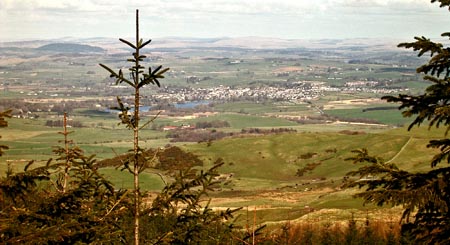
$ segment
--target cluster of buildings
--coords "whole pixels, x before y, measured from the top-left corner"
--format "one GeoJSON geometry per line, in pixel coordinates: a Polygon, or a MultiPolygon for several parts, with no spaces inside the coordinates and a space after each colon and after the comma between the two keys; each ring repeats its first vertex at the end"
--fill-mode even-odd
{"type": "Polygon", "coordinates": [[[153,98],[157,100],[166,100],[175,102],[196,101],[202,101],[206,100],[211,101],[235,101],[244,99],[247,100],[264,100],[287,101],[293,101],[291,102],[315,99],[323,95],[326,90],[325,82],[298,82],[288,86],[270,86],[238,87],[233,88],[229,86],[225,86],[221,85],[217,87],[207,88],[195,88],[185,87],[181,88],[177,87],[165,87],[153,95],[153,98]]]}
{"type": "Polygon", "coordinates": [[[205,88],[179,87],[166,87],[162,88],[156,93],[151,96],[156,100],[162,100],[174,102],[199,101],[236,101],[241,100],[262,101],[266,100],[277,101],[285,101],[294,102],[315,100],[322,96],[328,92],[349,93],[360,92],[364,92],[386,94],[400,92],[401,89],[394,89],[378,87],[369,82],[354,84],[350,84],[340,87],[331,87],[326,82],[314,81],[302,81],[279,85],[264,85],[249,87],[233,87],[221,85],[217,87],[205,88]]]}

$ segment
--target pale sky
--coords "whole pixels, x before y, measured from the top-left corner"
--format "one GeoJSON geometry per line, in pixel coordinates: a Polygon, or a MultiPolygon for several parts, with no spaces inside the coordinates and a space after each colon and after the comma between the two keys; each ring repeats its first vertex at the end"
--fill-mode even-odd
{"type": "Polygon", "coordinates": [[[431,0],[0,0],[0,41],[30,39],[44,39],[64,37],[104,37],[125,38],[134,36],[135,9],[139,8],[140,14],[141,35],[145,38],[169,37],[234,37],[257,36],[293,39],[352,38],[395,38],[410,39],[415,36],[438,37],[441,33],[449,31],[450,21],[450,12],[445,8],[440,8],[437,3],[431,4],[431,0]]]}

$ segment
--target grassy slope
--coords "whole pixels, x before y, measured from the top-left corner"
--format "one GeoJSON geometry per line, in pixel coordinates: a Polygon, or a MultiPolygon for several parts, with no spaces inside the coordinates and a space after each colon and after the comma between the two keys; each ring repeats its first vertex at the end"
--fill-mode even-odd
{"type": "MultiPolygon", "coordinates": [[[[288,219],[297,219],[306,214],[305,207],[311,207],[315,209],[337,209],[332,219],[347,220],[353,215],[364,217],[365,211],[378,212],[378,207],[371,205],[363,205],[362,200],[351,198],[358,190],[339,190],[343,174],[359,167],[344,159],[352,155],[351,150],[366,147],[371,154],[379,156],[387,160],[393,159],[401,168],[415,171],[429,169],[429,162],[434,152],[426,148],[426,143],[432,138],[442,136],[442,130],[428,132],[425,128],[420,128],[408,133],[403,127],[383,133],[351,135],[347,135],[336,132],[310,133],[297,133],[241,138],[230,138],[215,142],[209,147],[204,144],[187,145],[187,149],[203,156],[209,164],[217,158],[222,157],[226,163],[220,170],[224,173],[234,173],[234,177],[223,186],[223,192],[213,193],[214,197],[219,197],[218,201],[213,200],[212,206],[227,207],[246,207],[251,211],[254,205],[257,209],[257,217],[261,222],[270,221],[276,222],[288,219]],[[295,176],[296,170],[312,162],[322,162],[312,172],[300,177],[295,176]],[[297,157],[309,153],[318,153],[315,157],[308,159],[302,159],[297,157]],[[336,149],[336,153],[328,151],[336,149]],[[318,179],[325,176],[325,180],[318,179]]],[[[400,209],[395,208],[382,212],[389,215],[385,217],[379,215],[373,219],[386,219],[394,220],[400,216],[400,209]]],[[[243,219],[247,214],[245,210],[241,212],[243,219]]],[[[245,225],[245,220],[237,220],[245,225]]]]}
{"type": "MultiPolygon", "coordinates": [[[[296,181],[295,172],[309,163],[322,162],[313,172],[304,176],[309,178],[326,177],[338,178],[354,166],[343,159],[351,156],[351,150],[359,148],[368,148],[369,152],[388,160],[392,159],[402,167],[418,169],[427,168],[430,157],[430,150],[425,148],[430,137],[437,138],[443,135],[443,130],[427,131],[425,126],[408,133],[404,128],[376,133],[353,135],[342,134],[337,131],[350,128],[339,125],[310,125],[300,126],[284,119],[272,118],[263,118],[254,116],[237,114],[223,114],[197,120],[228,120],[234,130],[252,126],[294,127],[302,133],[297,133],[263,136],[255,136],[243,138],[231,138],[214,142],[209,148],[204,144],[187,145],[186,148],[204,157],[209,163],[220,156],[228,164],[222,168],[224,172],[230,172],[259,184],[266,183],[271,186],[267,181],[296,181]],[[315,153],[315,157],[308,159],[302,159],[301,154],[315,153]],[[396,155],[407,142],[402,154],[396,155]],[[310,132],[320,130],[324,132],[318,133],[310,132]]],[[[2,129],[2,142],[11,148],[1,160],[33,159],[38,160],[46,160],[52,156],[51,147],[59,144],[58,141],[62,140],[62,136],[56,133],[61,129],[42,126],[44,121],[30,120],[10,119],[10,126],[6,129],[2,129]]],[[[87,155],[96,154],[99,158],[110,157],[117,153],[125,152],[131,145],[129,130],[118,127],[116,129],[98,128],[75,128],[70,136],[77,144],[85,150],[87,155]]],[[[143,146],[148,147],[161,146],[169,142],[163,138],[163,133],[150,130],[144,130],[141,135],[143,146]]]]}
{"type": "MultiPolygon", "coordinates": [[[[101,168],[100,172],[118,188],[130,189],[134,188],[133,179],[133,175],[129,174],[125,171],[120,171],[119,169],[111,168],[101,168]]],[[[154,174],[149,171],[145,171],[140,176],[140,187],[145,190],[151,190],[156,191],[160,190],[164,187],[164,183],[158,175],[154,174]]]]}
{"type": "Polygon", "coordinates": [[[363,111],[363,108],[356,108],[352,109],[346,109],[326,110],[327,114],[344,118],[363,118],[368,119],[375,120],[380,123],[393,125],[404,124],[411,122],[411,118],[403,118],[399,111],[395,108],[390,110],[381,110],[363,111]]]}
{"type": "MultiPolygon", "coordinates": [[[[234,173],[239,177],[253,179],[262,179],[278,181],[295,181],[299,179],[295,175],[296,170],[310,163],[322,162],[314,171],[302,178],[315,178],[319,177],[336,178],[342,177],[346,172],[357,167],[345,160],[352,155],[351,151],[360,148],[367,148],[370,152],[383,158],[389,160],[395,156],[409,140],[409,136],[405,135],[381,134],[368,134],[350,135],[331,132],[327,133],[297,133],[239,138],[230,138],[215,142],[208,148],[205,144],[189,145],[185,147],[189,150],[203,156],[207,161],[222,157],[227,164],[221,170],[234,173]],[[302,159],[302,154],[315,153],[316,155],[308,159],[302,159]]],[[[404,151],[409,157],[413,163],[416,158],[420,159],[424,154],[424,148],[420,146],[424,139],[418,139],[413,142],[409,142],[407,147],[412,147],[416,152],[409,152],[408,148],[404,151]]],[[[395,159],[401,159],[402,155],[395,159]]]]}
{"type": "Polygon", "coordinates": [[[249,115],[234,113],[220,113],[222,114],[212,115],[214,116],[195,118],[197,119],[191,119],[179,120],[173,125],[190,124],[194,124],[200,121],[209,121],[220,120],[229,122],[231,129],[237,130],[241,130],[243,128],[268,127],[292,127],[298,125],[297,123],[284,119],[280,118],[268,117],[264,117],[253,115],[249,115]]]}
{"type": "MultiPolygon", "coordinates": [[[[216,158],[222,157],[226,163],[220,170],[223,173],[235,173],[229,182],[222,184],[222,192],[215,192],[210,195],[215,198],[212,205],[218,207],[258,207],[258,219],[262,221],[276,221],[299,218],[305,214],[305,205],[316,209],[329,208],[356,210],[374,209],[374,206],[363,206],[361,201],[350,196],[356,191],[338,190],[342,177],[345,173],[358,167],[344,159],[352,155],[351,150],[364,147],[371,153],[396,163],[402,168],[418,170],[427,169],[433,153],[425,147],[430,138],[438,138],[443,136],[443,130],[427,131],[426,126],[408,132],[403,128],[386,131],[353,135],[338,133],[343,129],[349,129],[355,126],[329,125],[305,125],[299,133],[231,138],[215,141],[208,148],[205,143],[183,145],[186,149],[202,156],[209,167],[216,158]],[[312,171],[301,177],[295,176],[296,171],[310,163],[322,163],[312,171]],[[314,157],[306,159],[301,157],[308,153],[316,153],[314,157]],[[325,176],[325,180],[317,180],[325,176]]],[[[55,145],[62,137],[56,133],[61,129],[44,127],[42,121],[10,119],[10,128],[1,131],[2,143],[12,147],[2,159],[2,163],[9,159],[35,159],[38,154],[43,160],[52,157],[50,146],[55,145]],[[49,152],[43,156],[43,151],[49,152]]],[[[111,148],[119,152],[126,151],[130,143],[120,139],[128,139],[130,132],[124,129],[76,128],[71,136],[88,152],[106,156],[113,155],[111,148]]],[[[206,120],[229,120],[235,130],[248,125],[255,126],[256,117],[236,114],[226,114],[221,116],[211,117],[206,120]]],[[[130,188],[132,181],[130,176],[111,168],[100,170],[119,188],[130,188]]],[[[142,175],[142,188],[148,190],[160,190],[164,184],[158,176],[148,171],[142,175]]],[[[161,137],[150,130],[145,130],[142,137],[149,138],[148,142],[142,142],[146,146],[154,146],[153,142],[160,141],[157,145],[163,145],[165,141],[150,139],[154,137],[161,137]]],[[[265,125],[289,126],[289,121],[267,118],[265,125]]],[[[343,212],[342,219],[348,219],[350,214],[343,212]]],[[[1,164],[0,171],[4,173],[5,164],[1,164]]],[[[16,169],[21,170],[18,163],[16,169]]]]}
{"type": "MultiPolygon", "coordinates": [[[[373,207],[362,205],[362,201],[351,197],[352,191],[341,191],[337,188],[340,184],[343,175],[358,166],[344,160],[352,155],[351,150],[365,147],[373,154],[396,163],[402,168],[418,170],[429,169],[429,161],[434,153],[425,147],[430,138],[438,138],[444,135],[444,130],[428,131],[425,126],[408,132],[405,128],[389,130],[372,130],[363,126],[359,129],[370,133],[351,135],[340,133],[341,130],[355,128],[355,125],[297,125],[298,133],[230,138],[215,141],[208,148],[205,143],[183,145],[186,149],[202,156],[208,167],[219,157],[223,158],[226,164],[219,170],[223,173],[234,173],[233,177],[226,185],[222,184],[222,192],[214,192],[212,196],[222,198],[223,201],[213,201],[212,205],[222,207],[246,207],[255,205],[259,207],[258,214],[259,219],[275,221],[289,218],[298,218],[306,213],[303,207],[308,206],[316,208],[364,209],[373,207]],[[313,171],[301,177],[295,176],[296,171],[310,163],[317,163],[321,163],[313,171]],[[302,154],[315,153],[314,157],[302,160],[302,154]],[[322,176],[326,179],[318,181],[322,176]],[[271,207],[266,209],[260,207],[271,207]]],[[[57,134],[60,129],[42,126],[44,121],[11,119],[9,127],[1,132],[3,144],[9,145],[11,149],[0,159],[3,163],[7,160],[30,159],[45,160],[52,157],[51,146],[57,145],[62,136],[57,134]]],[[[112,130],[113,119],[104,122],[105,128],[74,128],[71,137],[89,154],[96,154],[100,157],[113,155],[112,148],[119,153],[129,148],[131,142],[127,141],[130,131],[117,127],[112,130]]],[[[236,114],[225,114],[202,119],[203,120],[229,120],[233,130],[250,126],[274,125],[288,127],[294,127],[289,121],[275,118],[259,118],[255,116],[236,114]]],[[[132,182],[129,175],[111,168],[101,170],[118,188],[129,188],[132,182]]],[[[148,190],[160,190],[163,184],[159,176],[148,172],[142,173],[142,188],[148,190]]],[[[158,146],[168,142],[164,139],[151,139],[155,137],[162,137],[161,133],[150,130],[144,130],[142,136],[147,142],[143,141],[144,146],[154,147],[156,141],[158,146]]],[[[15,163],[16,170],[20,170],[24,163],[15,163]]],[[[6,164],[0,164],[3,172],[6,168],[6,164]]]]}

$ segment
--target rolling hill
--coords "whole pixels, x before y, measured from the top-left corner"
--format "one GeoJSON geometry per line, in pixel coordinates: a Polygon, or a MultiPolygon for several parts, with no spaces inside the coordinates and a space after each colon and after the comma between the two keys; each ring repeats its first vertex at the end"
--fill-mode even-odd
{"type": "Polygon", "coordinates": [[[50,43],[36,48],[36,50],[41,51],[57,52],[64,53],[89,53],[100,52],[104,52],[106,51],[102,48],[94,46],[81,44],[71,43],[50,43]]]}
{"type": "Polygon", "coordinates": [[[220,169],[226,173],[233,173],[236,182],[257,179],[278,182],[282,185],[289,183],[297,183],[314,179],[340,180],[346,173],[359,167],[344,159],[352,156],[351,150],[362,148],[367,148],[371,154],[379,156],[387,161],[391,161],[408,170],[423,170],[429,167],[428,163],[435,151],[425,148],[429,138],[422,135],[421,130],[408,134],[404,128],[382,133],[370,133],[345,131],[341,132],[306,132],[247,137],[238,137],[215,141],[209,146],[205,143],[184,146],[186,149],[203,157],[205,161],[211,163],[220,156],[226,164],[220,169]],[[311,171],[307,171],[300,177],[295,175],[298,170],[315,164],[311,171]]]}

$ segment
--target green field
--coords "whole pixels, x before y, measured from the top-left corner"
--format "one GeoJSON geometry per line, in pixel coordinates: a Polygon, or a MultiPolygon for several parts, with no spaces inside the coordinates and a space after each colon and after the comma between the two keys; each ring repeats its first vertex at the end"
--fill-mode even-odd
{"type": "MultiPolygon", "coordinates": [[[[206,118],[194,119],[178,119],[160,118],[166,124],[187,123],[194,123],[199,120],[227,120],[232,127],[224,130],[239,131],[243,128],[252,127],[272,128],[281,127],[294,128],[298,132],[267,135],[237,136],[207,143],[176,143],[181,147],[200,156],[208,168],[217,158],[222,158],[225,163],[220,169],[221,174],[232,175],[210,194],[212,201],[211,205],[216,208],[235,207],[257,208],[258,222],[280,222],[287,219],[301,219],[311,211],[305,211],[305,206],[316,210],[341,210],[333,215],[347,221],[352,213],[363,217],[365,209],[375,213],[379,208],[372,206],[363,206],[361,200],[352,198],[356,190],[341,190],[342,178],[346,173],[359,167],[346,160],[354,149],[367,148],[370,153],[397,164],[402,168],[417,171],[429,169],[429,162],[434,152],[425,147],[429,140],[443,136],[444,130],[428,131],[425,126],[408,132],[405,128],[393,128],[372,125],[334,124],[321,124],[299,125],[291,121],[259,115],[255,109],[255,114],[223,113],[206,118]],[[296,172],[309,164],[317,164],[314,169],[297,177],[296,172]]],[[[55,158],[51,147],[61,144],[62,137],[58,132],[62,129],[46,127],[44,119],[19,119],[13,118],[9,120],[9,127],[1,129],[2,143],[11,147],[0,160],[0,171],[4,173],[9,162],[15,171],[20,171],[29,160],[37,160],[36,164],[43,164],[50,158],[55,158]]],[[[70,138],[88,154],[95,154],[97,159],[109,158],[127,151],[131,146],[131,131],[117,125],[115,117],[107,118],[83,116],[82,120],[92,127],[80,128],[71,128],[70,138]]],[[[100,171],[118,188],[132,188],[132,178],[130,174],[111,168],[105,168],[100,171]]],[[[142,147],[161,147],[169,143],[169,139],[165,138],[165,132],[146,129],[141,133],[142,147]]],[[[142,190],[157,191],[163,187],[163,182],[155,170],[147,170],[142,174],[141,185],[142,190]]],[[[245,223],[246,210],[240,212],[238,223],[245,223]]],[[[388,213],[400,214],[389,209],[388,213]]],[[[170,177],[165,177],[164,181],[170,181],[170,177]]]]}
{"type": "Polygon", "coordinates": [[[400,111],[395,107],[391,107],[394,109],[374,110],[364,110],[365,108],[344,109],[328,110],[325,111],[327,114],[343,118],[354,118],[361,119],[359,118],[369,119],[373,120],[379,123],[393,125],[404,125],[409,123],[413,120],[409,118],[403,118],[400,111]]]}
{"type": "Polygon", "coordinates": [[[367,148],[369,152],[386,160],[392,160],[395,156],[395,160],[408,159],[409,165],[405,166],[408,170],[415,169],[415,164],[431,159],[431,152],[425,146],[428,139],[420,137],[410,136],[405,133],[401,135],[391,133],[387,131],[383,133],[367,133],[355,135],[349,135],[337,132],[323,133],[297,133],[225,139],[215,142],[209,147],[205,144],[186,145],[186,149],[204,157],[206,162],[222,157],[227,164],[221,169],[227,173],[231,172],[241,179],[247,178],[251,180],[260,179],[279,181],[298,181],[323,177],[339,179],[347,172],[358,167],[349,162],[344,160],[352,155],[351,150],[362,148],[367,148]],[[295,171],[309,163],[322,162],[313,171],[302,178],[295,177],[295,171]],[[306,158],[301,156],[312,152],[314,157],[306,158]],[[406,145],[400,155],[397,154],[406,145]]]}
{"type": "MultiPolygon", "coordinates": [[[[192,93],[180,94],[183,88],[206,88],[229,87],[233,89],[268,87],[288,89],[298,83],[321,82],[324,86],[340,90],[322,90],[321,98],[303,96],[303,100],[255,98],[250,96],[214,101],[208,108],[209,116],[195,118],[192,112],[183,111],[164,114],[140,133],[141,148],[156,148],[174,144],[201,157],[207,169],[220,157],[225,162],[219,172],[227,177],[210,194],[212,207],[219,209],[227,207],[244,207],[238,222],[243,224],[253,208],[257,213],[258,223],[314,218],[334,209],[333,214],[324,214],[328,218],[347,220],[354,214],[364,217],[365,209],[375,213],[380,210],[373,206],[363,206],[361,200],[351,198],[358,190],[341,190],[342,178],[349,171],[360,167],[344,160],[352,155],[351,151],[360,148],[367,148],[369,152],[408,170],[418,171],[427,169],[434,152],[425,147],[429,140],[443,135],[442,130],[429,132],[424,128],[408,132],[400,125],[407,125],[411,120],[403,118],[398,110],[365,110],[375,107],[386,107],[380,101],[368,101],[382,96],[372,91],[342,92],[349,88],[347,82],[376,81],[379,87],[394,93],[406,91],[413,95],[428,85],[412,69],[423,62],[412,56],[405,59],[402,53],[394,51],[381,52],[372,50],[370,45],[362,50],[341,49],[321,51],[314,48],[253,50],[237,48],[176,48],[155,52],[162,56],[148,61],[171,68],[161,83],[163,87],[142,90],[141,98],[149,98],[165,89],[175,91],[167,101],[148,100],[151,105],[159,103],[175,103],[174,96],[183,100],[192,93]],[[167,132],[156,129],[160,126],[194,125],[200,121],[227,121],[231,127],[203,130],[233,132],[235,136],[207,143],[171,142],[167,132]],[[291,133],[262,135],[238,135],[243,128],[289,128],[297,131],[291,133]],[[338,103],[349,100],[368,100],[366,104],[351,103],[343,105],[338,103]],[[298,171],[313,165],[313,169],[297,176],[298,171]],[[187,79],[193,75],[200,79],[190,84],[187,79]],[[364,123],[354,119],[370,119],[376,123],[364,123]],[[392,65],[408,65],[399,71],[392,65]],[[302,122],[298,118],[312,118],[312,121],[302,122]]],[[[94,103],[77,108],[69,114],[69,119],[83,122],[84,127],[71,129],[70,139],[88,155],[95,155],[97,160],[108,159],[127,152],[132,146],[132,132],[118,124],[117,115],[97,111],[93,104],[106,107],[109,102],[104,101],[120,96],[129,96],[131,92],[113,87],[107,73],[97,63],[108,64],[111,68],[120,69],[127,63],[123,52],[112,55],[80,55],[35,53],[30,49],[21,54],[21,62],[13,60],[18,54],[13,51],[5,51],[4,58],[16,63],[4,67],[0,76],[1,99],[35,100],[30,104],[48,103],[48,108],[30,111],[37,119],[8,118],[9,128],[0,128],[1,144],[10,148],[0,160],[0,174],[6,173],[8,165],[16,171],[21,171],[28,161],[35,160],[36,165],[44,164],[51,158],[57,158],[52,151],[54,146],[62,146],[62,128],[45,127],[46,120],[61,120],[62,116],[49,109],[54,104],[78,99],[94,103]]],[[[159,191],[170,178],[157,170],[147,170],[141,174],[141,189],[153,192],[159,191]]],[[[132,188],[131,174],[109,167],[99,171],[118,188],[132,188]]],[[[386,214],[399,215],[398,209],[384,209],[386,214]]],[[[373,88],[363,85],[361,89],[373,88]]],[[[144,121],[152,118],[143,116],[144,121]]]]}

